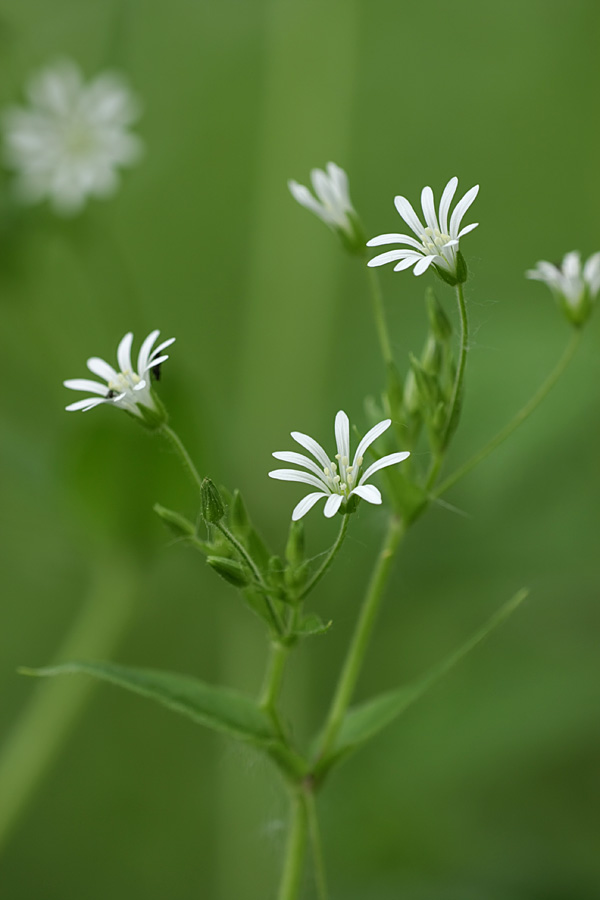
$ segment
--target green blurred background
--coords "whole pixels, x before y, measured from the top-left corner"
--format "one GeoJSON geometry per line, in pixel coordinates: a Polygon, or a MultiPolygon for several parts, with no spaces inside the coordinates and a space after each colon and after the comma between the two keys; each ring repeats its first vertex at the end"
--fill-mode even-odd
{"type": "MultiPolygon", "coordinates": [[[[370,235],[401,228],[391,200],[397,192],[416,200],[424,183],[439,191],[455,173],[463,189],[481,183],[472,220],[482,223],[463,246],[472,272],[467,288],[473,330],[464,416],[449,465],[476,450],[535,390],[568,340],[569,330],[545,289],[522,278],[535,261],[600,250],[598,3],[594,0],[414,5],[391,0],[178,0],[123,4],[97,0],[5,0],[0,17],[0,102],[16,102],[31,71],[62,55],[75,57],[89,76],[111,64],[126,70],[146,109],[139,128],[148,151],[112,201],[94,202],[74,221],[60,222],[42,207],[7,220],[0,242],[2,555],[1,725],[6,741],[37,688],[16,667],[48,663],[85,604],[107,605],[124,636],[111,652],[120,661],[187,672],[254,692],[261,682],[266,648],[260,625],[194,553],[173,544],[152,511],[153,501],[194,513],[188,486],[169,450],[112,409],[65,415],[63,378],[83,376],[88,355],[112,358],[119,338],[131,328],[139,341],[153,327],[177,338],[159,390],[202,472],[243,491],[260,530],[280,549],[299,488],[268,480],[271,450],[291,448],[291,428],[329,442],[337,408],[363,423],[362,398],[379,390],[382,374],[362,266],[344,257],[334,236],[290,198],[285,183],[332,159],[349,171],[353,199],[370,235]]],[[[599,449],[600,317],[595,317],[572,368],[534,419],[447,497],[467,515],[434,508],[413,530],[401,554],[359,688],[360,698],[408,680],[454,648],[520,586],[532,588],[525,607],[416,708],[336,773],[320,801],[333,900],[596,900],[600,895],[599,449]]],[[[274,894],[286,816],[286,800],[267,762],[159,708],[105,686],[90,691],[88,704],[1,848],[3,895],[12,900],[164,900],[269,900],[274,894]]],[[[290,667],[284,697],[301,741],[320,724],[355,616],[361,589],[385,526],[385,512],[362,508],[338,565],[310,602],[334,626],[329,636],[304,644],[290,667]]],[[[385,269],[382,277],[398,363],[421,346],[426,325],[422,279],[385,269]]],[[[307,520],[311,553],[327,547],[337,527],[314,511],[307,520]]],[[[454,315],[453,292],[440,284],[439,297],[454,315]]],[[[91,652],[103,638],[100,630],[80,639],[91,652]]],[[[50,720],[34,743],[53,740],[50,720]]]]}

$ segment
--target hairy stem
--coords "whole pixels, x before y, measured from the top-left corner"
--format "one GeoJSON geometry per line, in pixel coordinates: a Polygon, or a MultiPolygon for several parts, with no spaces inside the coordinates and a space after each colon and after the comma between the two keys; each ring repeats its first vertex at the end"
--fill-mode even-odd
{"type": "Polygon", "coordinates": [[[324,575],[329,568],[342,545],[345,538],[349,522],[349,515],[345,514],[342,517],[342,522],[335,542],[330,549],[321,565],[311,578],[297,597],[297,602],[303,600],[314,588],[324,575]]]}
{"type": "Polygon", "coordinates": [[[187,473],[196,487],[200,490],[202,481],[194,464],[190,456],[183,443],[175,431],[165,423],[160,428],[160,432],[168,441],[175,450],[179,457],[187,473]]]}
{"type": "Polygon", "coordinates": [[[315,876],[316,891],[318,900],[328,900],[328,894],[325,864],[323,854],[321,837],[318,819],[315,796],[313,790],[306,790],[305,799],[307,811],[308,825],[315,876]]]}
{"type": "Polygon", "coordinates": [[[436,490],[432,495],[435,499],[443,494],[482,461],[500,445],[530,416],[546,397],[569,365],[581,340],[581,330],[577,329],[572,335],[563,353],[555,367],[547,377],[538,390],[507,425],[497,433],[495,437],[478,452],[447,478],[436,490]]]}

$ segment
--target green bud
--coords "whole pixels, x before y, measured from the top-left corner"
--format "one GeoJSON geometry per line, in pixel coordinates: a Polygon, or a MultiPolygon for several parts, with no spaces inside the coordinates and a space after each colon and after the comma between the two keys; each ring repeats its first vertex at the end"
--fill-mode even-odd
{"type": "Polygon", "coordinates": [[[185,537],[187,538],[195,536],[196,530],[194,524],[180,514],[164,507],[157,503],[153,508],[155,512],[163,521],[172,532],[178,537],[185,537]]]}
{"type": "Polygon", "coordinates": [[[424,369],[420,362],[410,353],[410,359],[411,369],[414,374],[417,390],[419,397],[419,409],[425,408],[430,411],[434,409],[437,405],[439,392],[436,378],[424,369]]]}
{"type": "Polygon", "coordinates": [[[426,290],[425,297],[428,315],[431,331],[437,340],[441,342],[445,342],[449,340],[452,335],[452,325],[450,321],[439,302],[433,289],[429,285],[426,290]]]}
{"type": "Polygon", "coordinates": [[[404,384],[403,403],[405,410],[411,415],[416,415],[420,409],[420,397],[414,372],[411,367],[406,376],[404,384]]]}
{"type": "Polygon", "coordinates": [[[237,488],[233,494],[231,504],[229,511],[229,521],[231,526],[235,531],[243,533],[247,532],[251,526],[250,520],[242,497],[240,492],[237,488]]]}
{"type": "Polygon", "coordinates": [[[421,364],[424,370],[431,375],[438,375],[442,367],[443,359],[442,347],[433,334],[429,334],[421,358],[421,364]]]}
{"type": "Polygon", "coordinates": [[[200,493],[200,509],[203,519],[208,523],[213,524],[217,524],[223,519],[225,512],[224,506],[218,490],[210,478],[205,477],[202,482],[200,493]]]}
{"type": "Polygon", "coordinates": [[[338,235],[344,247],[350,254],[358,256],[365,256],[366,242],[367,238],[361,220],[353,209],[345,213],[346,222],[345,226],[339,225],[332,226],[338,235]]]}
{"type": "Polygon", "coordinates": [[[299,566],[304,562],[305,556],[305,532],[304,523],[301,519],[300,521],[291,521],[289,529],[288,538],[285,551],[285,558],[291,567],[295,567],[299,566]]]}
{"type": "Polygon", "coordinates": [[[286,586],[290,589],[291,592],[300,590],[306,582],[309,574],[310,568],[309,562],[305,561],[301,565],[292,568],[291,566],[286,569],[284,578],[286,586]]]}
{"type": "Polygon", "coordinates": [[[225,557],[209,556],[206,561],[209,566],[226,581],[234,586],[239,588],[247,586],[250,580],[248,576],[247,571],[239,562],[225,557]]]}
{"type": "Polygon", "coordinates": [[[270,558],[268,564],[268,575],[270,583],[277,587],[283,583],[284,575],[284,566],[280,557],[275,555],[270,558]]]}

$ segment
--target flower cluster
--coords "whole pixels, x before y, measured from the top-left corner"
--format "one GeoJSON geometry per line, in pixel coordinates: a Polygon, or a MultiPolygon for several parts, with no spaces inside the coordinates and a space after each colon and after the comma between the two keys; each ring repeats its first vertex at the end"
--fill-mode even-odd
{"type": "Polygon", "coordinates": [[[366,483],[369,478],[382,468],[401,462],[409,456],[409,452],[397,452],[378,459],[361,474],[366,451],[377,438],[391,426],[391,419],[383,420],[370,429],[360,442],[350,462],[350,426],[348,416],[340,410],[335,417],[336,462],[332,461],[319,443],[308,435],[298,432],[292,432],[291,437],[312,454],[316,462],[304,455],[293,451],[279,451],[272,454],[277,459],[303,467],[306,471],[295,469],[279,469],[269,472],[269,476],[275,479],[304,483],[318,489],[303,498],[293,510],[292,520],[301,519],[321,498],[326,498],[324,515],[329,518],[336,514],[344,501],[355,495],[375,505],[382,502],[381,494],[377,487],[366,483]]]}
{"type": "Polygon", "coordinates": [[[443,280],[452,284],[463,283],[466,279],[466,267],[459,250],[459,239],[477,227],[478,223],[459,228],[464,216],[478,194],[479,185],[472,187],[457,204],[448,221],[450,207],[458,185],[458,179],[454,176],[446,185],[439,204],[439,218],[436,212],[433,192],[430,186],[423,188],[421,196],[422,209],[426,225],[424,226],[408,200],[402,196],[396,196],[394,201],[397,211],[414,233],[417,239],[405,234],[389,233],[376,236],[367,242],[367,246],[378,246],[392,243],[405,244],[411,249],[390,250],[371,259],[368,264],[371,268],[391,262],[397,262],[393,270],[398,271],[414,266],[413,272],[417,276],[422,274],[432,265],[443,280]]]}
{"type": "Polygon", "coordinates": [[[148,420],[148,415],[161,418],[163,413],[153,394],[150,381],[150,372],[158,373],[158,367],[169,357],[162,352],[174,342],[175,338],[169,339],[154,347],[160,332],[154,329],[144,340],[138,354],[136,370],[132,365],[131,354],[133,336],[131,332],[126,334],[119,343],[117,351],[118,370],[102,359],[95,357],[86,360],[89,371],[105,380],[106,384],[89,379],[71,379],[64,382],[64,387],[96,395],[73,402],[66,407],[67,411],[87,411],[101,404],[112,404],[144,420],[148,420]]]}
{"type": "Polygon", "coordinates": [[[17,172],[16,192],[24,202],[35,203],[47,198],[56,212],[67,215],[79,212],[89,196],[106,196],[114,192],[118,184],[117,167],[134,164],[141,153],[141,140],[129,132],[129,126],[139,117],[139,104],[121,76],[106,71],[86,84],[78,67],[71,61],[63,60],[40,72],[31,79],[27,89],[28,107],[9,108],[3,115],[5,162],[17,172]]]}

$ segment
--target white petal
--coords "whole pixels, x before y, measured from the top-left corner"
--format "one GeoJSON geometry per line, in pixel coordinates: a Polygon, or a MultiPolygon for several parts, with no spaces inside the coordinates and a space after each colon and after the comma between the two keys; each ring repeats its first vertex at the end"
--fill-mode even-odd
{"type": "Polygon", "coordinates": [[[460,226],[460,223],[465,214],[477,196],[479,189],[479,185],[476,185],[469,190],[463,197],[456,206],[453,212],[450,220],[449,233],[451,237],[457,237],[460,226]]]}
{"type": "Polygon", "coordinates": [[[336,494],[332,494],[328,499],[325,505],[324,510],[324,515],[328,518],[333,517],[338,511],[341,505],[343,499],[342,495],[336,494]]]}
{"type": "Polygon", "coordinates": [[[104,396],[108,393],[108,387],[97,382],[87,379],[70,379],[63,382],[64,387],[75,390],[80,390],[104,396]]]}
{"type": "Polygon", "coordinates": [[[421,195],[421,202],[424,216],[428,226],[435,231],[439,230],[439,227],[435,210],[434,196],[431,187],[427,186],[423,188],[421,195]]]}
{"type": "Polygon", "coordinates": [[[328,225],[332,225],[332,217],[328,212],[313,196],[306,186],[301,185],[294,181],[289,181],[288,186],[291,193],[295,200],[318,217],[328,225]]]}
{"type": "Polygon", "coordinates": [[[303,517],[321,498],[329,496],[326,494],[317,492],[315,493],[311,493],[307,495],[297,504],[292,513],[292,520],[296,521],[303,517]]]}
{"type": "Polygon", "coordinates": [[[311,474],[293,469],[279,469],[268,472],[268,476],[277,480],[290,481],[308,484],[321,490],[323,489],[324,485],[322,480],[311,474]]]}
{"type": "Polygon", "coordinates": [[[331,468],[332,463],[324,450],[318,442],[311,437],[305,434],[297,432],[292,432],[291,437],[298,443],[310,452],[321,464],[323,468],[331,468]]]}
{"type": "Polygon", "coordinates": [[[375,267],[379,266],[402,259],[417,257],[416,251],[407,251],[399,249],[397,250],[388,251],[375,257],[367,262],[368,267],[375,267]]]}
{"type": "Polygon", "coordinates": [[[105,361],[99,358],[94,358],[87,359],[87,366],[90,371],[107,381],[116,381],[118,377],[117,372],[105,361]]]}
{"type": "Polygon", "coordinates": [[[600,287],[600,253],[596,253],[589,258],[585,264],[583,272],[583,276],[593,295],[597,292],[600,287]]]}
{"type": "Polygon", "coordinates": [[[424,257],[417,262],[414,269],[414,275],[419,276],[424,273],[437,257],[435,254],[430,256],[424,257]]]}
{"type": "Polygon", "coordinates": [[[369,430],[361,440],[356,451],[352,465],[354,469],[356,468],[358,459],[364,456],[367,449],[376,439],[388,429],[392,421],[391,419],[384,419],[369,430]]]}
{"type": "Polygon", "coordinates": [[[81,410],[85,411],[90,409],[97,405],[101,404],[105,402],[103,399],[95,398],[84,398],[86,399],[79,400],[65,407],[66,411],[72,411],[81,410]]]}
{"type": "Polygon", "coordinates": [[[326,167],[328,175],[336,193],[341,206],[345,208],[351,208],[349,193],[349,185],[347,173],[333,162],[329,162],[326,167]]]}
{"type": "Polygon", "coordinates": [[[474,223],[472,224],[467,226],[460,231],[458,235],[458,238],[460,238],[467,234],[473,230],[477,227],[479,223],[474,223]]]}
{"type": "Polygon", "coordinates": [[[374,473],[383,468],[401,462],[410,456],[410,452],[407,451],[403,452],[397,452],[383,457],[369,466],[360,479],[359,485],[363,485],[374,473]]]}
{"type": "Polygon", "coordinates": [[[424,250],[421,242],[410,236],[399,233],[390,233],[388,234],[382,234],[371,239],[367,242],[367,246],[378,246],[390,243],[397,243],[406,244],[420,251],[424,250]]]}
{"type": "Polygon", "coordinates": [[[118,346],[117,351],[117,358],[121,373],[132,370],[131,356],[130,352],[133,339],[133,333],[129,332],[123,337],[118,346]]]}
{"type": "Polygon", "coordinates": [[[143,373],[141,370],[138,374],[141,376],[154,367],[160,364],[169,359],[168,355],[164,355],[153,359],[148,363],[143,373]]]}
{"type": "Polygon", "coordinates": [[[398,212],[404,220],[419,238],[423,235],[425,229],[424,228],[409,201],[404,196],[396,196],[394,200],[395,205],[398,212]]]}
{"type": "Polygon", "coordinates": [[[381,493],[377,487],[373,485],[359,485],[350,493],[357,495],[368,502],[374,504],[382,504],[382,498],[381,493]]]}
{"type": "Polygon", "coordinates": [[[153,330],[144,340],[139,351],[137,365],[137,372],[141,374],[145,371],[152,348],[161,331],[157,330],[153,330]]]}
{"type": "Polygon", "coordinates": [[[458,178],[452,177],[444,189],[440,202],[439,212],[440,230],[443,234],[448,233],[448,214],[450,206],[458,185],[458,178]]]}
{"type": "Polygon", "coordinates": [[[415,264],[419,258],[423,258],[419,255],[416,254],[409,256],[397,263],[394,267],[394,271],[401,271],[409,268],[415,264]]]}
{"type": "Polygon", "coordinates": [[[342,409],[336,414],[335,423],[335,435],[338,453],[340,457],[345,458],[349,461],[350,451],[350,438],[349,431],[350,425],[348,416],[342,409]]]}
{"type": "Polygon", "coordinates": [[[581,271],[581,262],[580,253],[573,251],[566,254],[563,260],[562,266],[562,270],[565,276],[570,279],[575,279],[579,278],[581,271]]]}
{"type": "Polygon", "coordinates": [[[315,462],[305,455],[290,451],[278,451],[273,453],[273,457],[284,462],[290,463],[297,465],[303,466],[311,471],[327,485],[325,479],[323,470],[315,462]]]}

